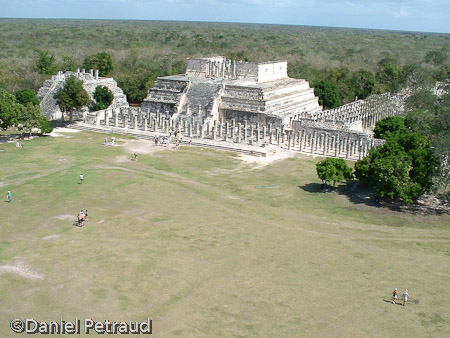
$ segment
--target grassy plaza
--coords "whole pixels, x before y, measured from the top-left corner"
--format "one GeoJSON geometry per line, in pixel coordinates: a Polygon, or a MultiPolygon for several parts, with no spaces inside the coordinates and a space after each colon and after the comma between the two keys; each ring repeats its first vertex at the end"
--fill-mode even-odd
{"type": "Polygon", "coordinates": [[[322,193],[314,164],[321,159],[300,155],[261,166],[244,161],[236,154],[186,146],[166,148],[116,135],[118,146],[104,147],[105,133],[62,133],[62,137],[41,137],[23,141],[23,148],[16,148],[14,143],[0,143],[0,164],[2,202],[0,206],[0,337],[16,337],[8,325],[13,318],[33,318],[40,321],[72,320],[76,317],[98,320],[142,321],[150,317],[153,322],[153,335],[158,337],[446,337],[450,329],[449,283],[450,279],[450,215],[417,215],[389,210],[354,201],[342,193],[322,193]],[[394,287],[409,290],[411,300],[419,300],[418,305],[411,302],[404,307],[389,303],[394,287]],[[89,220],[84,227],[73,226],[79,209],[89,209],[89,220]],[[8,189],[13,193],[12,203],[4,202],[8,189]],[[133,150],[139,153],[138,161],[133,160],[133,150]],[[80,172],[84,175],[84,184],[79,184],[80,172]]]}

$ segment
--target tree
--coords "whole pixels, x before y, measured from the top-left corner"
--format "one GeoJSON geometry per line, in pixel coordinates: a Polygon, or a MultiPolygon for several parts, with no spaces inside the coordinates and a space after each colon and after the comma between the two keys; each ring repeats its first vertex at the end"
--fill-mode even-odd
{"type": "Polygon", "coordinates": [[[444,64],[447,60],[447,55],[446,55],[441,51],[435,50],[433,51],[429,51],[426,55],[424,59],[425,62],[429,64],[431,64],[437,66],[444,64]]]}
{"type": "Polygon", "coordinates": [[[114,69],[111,57],[108,53],[104,52],[102,52],[90,56],[86,58],[83,62],[83,67],[87,69],[95,69],[99,70],[99,75],[101,76],[105,76],[111,72],[114,69]]]}
{"type": "Polygon", "coordinates": [[[382,59],[378,65],[377,77],[380,82],[385,85],[386,90],[392,93],[398,92],[401,87],[403,83],[402,74],[402,70],[400,66],[394,64],[392,60],[382,59]]]}
{"type": "Polygon", "coordinates": [[[26,105],[27,103],[31,103],[34,105],[39,105],[40,103],[39,99],[37,98],[36,94],[33,90],[29,89],[24,89],[18,91],[14,93],[17,102],[23,105],[26,105]]]}
{"type": "Polygon", "coordinates": [[[373,188],[381,197],[397,198],[401,198],[408,204],[412,202],[413,198],[427,191],[431,186],[433,174],[437,165],[436,157],[433,154],[430,141],[426,137],[419,134],[407,132],[400,132],[389,137],[384,145],[380,147],[371,149],[369,155],[362,160],[356,162],[355,167],[355,175],[360,182],[373,188]]]}
{"type": "Polygon", "coordinates": [[[0,128],[5,131],[7,128],[12,126],[16,124],[18,120],[22,107],[16,100],[15,96],[10,93],[4,89],[0,87],[0,128]]]}
{"type": "Polygon", "coordinates": [[[351,179],[353,176],[352,170],[343,159],[328,158],[316,164],[316,170],[319,178],[323,181],[325,181],[329,186],[329,182],[332,182],[334,188],[336,183],[342,182],[347,179],[351,179]]]}
{"type": "Polygon", "coordinates": [[[77,67],[75,62],[72,57],[64,55],[63,56],[63,61],[60,67],[62,68],[59,68],[63,71],[76,71],[77,67]]]}
{"type": "Polygon", "coordinates": [[[364,99],[370,95],[374,92],[375,84],[375,77],[373,73],[369,71],[365,70],[361,70],[352,76],[351,82],[351,86],[353,87],[354,94],[360,99],[364,99]]]}
{"type": "Polygon", "coordinates": [[[44,75],[48,75],[55,74],[57,70],[57,66],[55,62],[55,56],[48,51],[50,50],[38,50],[37,53],[38,53],[38,57],[36,63],[34,67],[37,72],[44,75]]]}
{"type": "Polygon", "coordinates": [[[64,113],[70,112],[70,123],[72,123],[73,117],[73,111],[89,104],[91,100],[87,92],[83,87],[83,82],[75,77],[71,76],[67,78],[63,87],[58,89],[56,93],[54,94],[54,98],[59,106],[61,110],[62,114],[62,121],[64,121],[64,113]]]}
{"type": "Polygon", "coordinates": [[[113,94],[109,88],[105,86],[97,86],[93,94],[93,98],[94,98],[96,102],[95,105],[95,109],[97,110],[101,110],[105,109],[109,107],[113,101],[114,97],[113,94]]]}
{"type": "Polygon", "coordinates": [[[374,137],[379,138],[386,139],[398,133],[406,131],[404,119],[398,116],[390,116],[378,121],[377,120],[374,132],[374,137]]]}
{"type": "Polygon", "coordinates": [[[119,86],[123,91],[126,95],[129,101],[134,103],[138,102],[142,102],[146,96],[151,83],[150,76],[149,74],[134,74],[118,79],[117,81],[119,86]]]}
{"type": "Polygon", "coordinates": [[[35,105],[29,102],[24,105],[21,105],[21,110],[17,122],[17,126],[19,130],[29,131],[30,135],[33,128],[40,128],[43,123],[42,120],[46,120],[44,116],[41,115],[41,109],[39,105],[35,105]]]}
{"type": "Polygon", "coordinates": [[[314,89],[315,95],[319,97],[319,103],[325,107],[323,108],[330,109],[335,108],[341,105],[341,99],[339,90],[337,86],[333,83],[329,81],[322,80],[315,84],[314,89]]]}

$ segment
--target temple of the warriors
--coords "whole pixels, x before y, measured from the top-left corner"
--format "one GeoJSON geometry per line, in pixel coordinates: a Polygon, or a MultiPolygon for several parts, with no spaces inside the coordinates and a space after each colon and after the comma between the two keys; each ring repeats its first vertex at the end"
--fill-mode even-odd
{"type": "Polygon", "coordinates": [[[175,122],[187,119],[204,123],[213,123],[221,120],[235,120],[237,123],[247,121],[251,123],[271,124],[279,126],[288,126],[292,120],[305,113],[309,115],[322,110],[314,91],[306,80],[289,78],[287,74],[287,61],[265,62],[261,63],[239,62],[228,60],[224,57],[219,57],[188,59],[186,73],[181,75],[161,77],[156,80],[154,88],[149,89],[147,96],[142,104],[142,112],[169,114],[175,122]]]}
{"type": "Polygon", "coordinates": [[[83,80],[83,86],[91,96],[98,85],[105,85],[114,92],[114,102],[106,110],[84,112],[81,121],[71,127],[83,130],[122,134],[151,139],[162,135],[169,136],[175,133],[178,141],[205,147],[266,156],[281,148],[328,157],[334,157],[355,160],[365,157],[371,148],[383,144],[385,140],[373,139],[372,131],[377,121],[387,116],[402,114],[407,93],[373,95],[363,100],[358,100],[330,110],[323,110],[306,80],[288,78],[286,61],[259,63],[238,62],[227,60],[223,57],[188,59],[186,74],[158,78],[140,107],[130,107],[126,101],[126,97],[113,79],[99,77],[97,72],[60,72],[45,83],[38,93],[44,115],[50,119],[57,119],[61,113],[52,96],[69,75],[83,80]]]}
{"type": "Polygon", "coordinates": [[[127,99],[121,88],[117,87],[117,83],[113,78],[99,77],[99,70],[91,70],[88,72],[78,69],[77,72],[62,72],[60,71],[50,79],[45,81],[43,85],[38,91],[37,96],[39,98],[41,107],[42,114],[49,120],[61,118],[61,112],[59,107],[53,97],[58,89],[64,86],[66,78],[73,76],[83,81],[83,86],[94,103],[93,94],[97,86],[107,86],[112,92],[114,97],[112,103],[109,108],[114,108],[129,107],[127,99]]]}

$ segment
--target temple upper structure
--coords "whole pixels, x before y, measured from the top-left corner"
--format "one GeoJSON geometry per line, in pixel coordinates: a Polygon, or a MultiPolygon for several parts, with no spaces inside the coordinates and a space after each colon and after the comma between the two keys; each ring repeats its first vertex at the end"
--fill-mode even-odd
{"type": "Polygon", "coordinates": [[[156,112],[169,114],[173,120],[181,120],[187,118],[204,123],[217,121],[221,118],[228,120],[235,119],[238,123],[247,120],[252,122],[271,123],[278,125],[286,125],[299,116],[306,116],[322,110],[314,91],[306,80],[289,78],[287,74],[287,61],[264,62],[260,63],[242,62],[231,61],[222,56],[217,57],[188,59],[186,73],[182,75],[159,77],[155,82],[154,88],[150,88],[147,96],[142,105],[142,110],[152,113],[156,112]]]}
{"type": "Polygon", "coordinates": [[[272,81],[287,78],[287,62],[285,61],[268,62],[262,63],[239,62],[228,60],[222,56],[219,57],[188,59],[187,64],[186,76],[191,77],[220,78],[234,80],[250,81],[259,83],[272,81]]]}

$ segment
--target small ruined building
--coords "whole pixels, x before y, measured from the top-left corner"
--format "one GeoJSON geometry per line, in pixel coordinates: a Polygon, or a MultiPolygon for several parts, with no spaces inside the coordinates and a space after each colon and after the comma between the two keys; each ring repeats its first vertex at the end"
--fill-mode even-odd
{"type": "Polygon", "coordinates": [[[314,95],[314,91],[306,80],[289,78],[287,74],[287,61],[282,61],[255,63],[230,61],[221,56],[208,58],[188,59],[186,73],[182,75],[160,77],[156,80],[154,88],[149,89],[148,94],[141,106],[143,112],[169,114],[174,121],[190,120],[205,123],[217,123],[219,120],[241,122],[281,125],[289,125],[291,121],[305,114],[313,114],[318,111],[322,111],[322,107],[318,103],[318,98],[314,95]]]}
{"type": "Polygon", "coordinates": [[[53,97],[57,90],[63,87],[67,77],[74,76],[83,81],[83,86],[93,101],[96,102],[93,98],[93,94],[97,86],[106,86],[112,91],[114,98],[112,103],[109,108],[120,108],[129,106],[127,100],[126,96],[123,92],[122,89],[117,86],[117,82],[113,78],[99,77],[97,69],[94,76],[94,70],[91,69],[89,73],[85,72],[84,68],[81,72],[78,68],[77,72],[59,72],[50,79],[45,81],[43,85],[39,90],[37,94],[40,101],[42,114],[49,120],[61,118],[61,112],[58,105],[53,97]]]}

